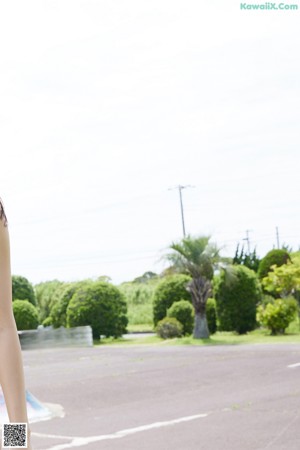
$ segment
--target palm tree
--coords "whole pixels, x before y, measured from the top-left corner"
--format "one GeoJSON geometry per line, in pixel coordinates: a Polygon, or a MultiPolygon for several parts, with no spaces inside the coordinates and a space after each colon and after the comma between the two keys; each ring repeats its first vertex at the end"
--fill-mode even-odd
{"type": "Polygon", "coordinates": [[[201,236],[193,238],[189,235],[176,243],[174,241],[169,248],[173,251],[166,255],[165,259],[172,263],[173,267],[179,272],[191,275],[192,279],[187,286],[187,290],[191,293],[192,301],[195,312],[195,322],[194,326],[193,337],[197,339],[209,338],[209,332],[206,315],[206,304],[207,300],[212,294],[212,280],[216,263],[220,261],[219,251],[221,250],[214,244],[209,244],[210,236],[201,236]]]}

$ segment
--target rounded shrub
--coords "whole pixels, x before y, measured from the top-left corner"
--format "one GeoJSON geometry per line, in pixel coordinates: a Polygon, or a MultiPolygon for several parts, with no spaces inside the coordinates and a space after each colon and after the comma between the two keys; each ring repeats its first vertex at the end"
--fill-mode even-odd
{"type": "Polygon", "coordinates": [[[62,326],[67,327],[67,309],[70,301],[76,291],[92,282],[88,280],[83,280],[85,281],[74,282],[61,285],[57,290],[55,296],[56,296],[56,300],[51,309],[50,314],[50,318],[53,328],[58,328],[62,326]]]}
{"type": "Polygon", "coordinates": [[[260,261],[258,269],[258,276],[260,280],[266,277],[271,270],[272,265],[277,265],[278,267],[282,265],[287,263],[290,259],[289,253],[285,250],[281,249],[273,249],[266,254],[264,258],[260,261]]]}
{"type": "Polygon", "coordinates": [[[186,289],[187,283],[191,280],[191,276],[180,274],[168,276],[161,281],[157,286],[154,292],[153,303],[153,318],[154,326],[156,326],[159,320],[161,320],[167,315],[167,311],[171,306],[174,302],[182,300],[192,301],[190,293],[186,289]]]}
{"type": "Polygon", "coordinates": [[[186,300],[182,300],[173,303],[171,307],[167,311],[167,317],[174,318],[178,320],[182,324],[183,328],[183,335],[189,335],[193,332],[194,318],[194,309],[190,302],[186,300]]]}
{"type": "Polygon", "coordinates": [[[217,321],[216,306],[216,302],[214,298],[208,298],[206,305],[206,312],[207,322],[210,334],[212,334],[216,333],[217,329],[217,321]]]}
{"type": "Polygon", "coordinates": [[[283,299],[277,299],[272,302],[268,303],[264,305],[259,305],[257,309],[257,319],[259,322],[270,330],[272,335],[280,334],[284,334],[285,330],[295,317],[298,310],[298,305],[297,301],[293,298],[285,298],[283,299]]]}
{"type": "Polygon", "coordinates": [[[261,300],[262,294],[261,287],[257,277],[254,271],[242,265],[237,265],[231,267],[231,276],[229,277],[225,270],[222,271],[215,286],[215,295],[217,310],[217,317],[220,331],[235,331],[240,334],[246,333],[256,328],[256,308],[261,300]]]}
{"type": "Polygon", "coordinates": [[[75,292],[70,301],[67,308],[67,327],[71,327],[87,325],[92,326],[93,339],[100,339],[101,335],[108,337],[112,337],[116,338],[121,336],[125,333],[128,322],[127,315],[127,306],[123,295],[118,288],[106,282],[100,281],[95,281],[82,286],[75,292]]]}
{"type": "Polygon", "coordinates": [[[23,277],[24,276],[13,275],[12,278],[12,297],[14,301],[16,299],[21,300],[25,300],[29,301],[32,305],[36,306],[37,304],[36,299],[35,292],[32,285],[28,280],[27,278],[23,277]]]}
{"type": "Polygon", "coordinates": [[[29,330],[36,329],[39,324],[37,308],[30,302],[28,300],[22,299],[23,300],[15,299],[12,304],[13,308],[13,312],[17,328],[19,331],[24,330],[29,330]]]}
{"type": "Polygon", "coordinates": [[[165,317],[165,318],[159,321],[156,326],[155,330],[158,336],[164,339],[173,338],[182,336],[183,332],[183,326],[177,319],[170,317],[165,317]]]}

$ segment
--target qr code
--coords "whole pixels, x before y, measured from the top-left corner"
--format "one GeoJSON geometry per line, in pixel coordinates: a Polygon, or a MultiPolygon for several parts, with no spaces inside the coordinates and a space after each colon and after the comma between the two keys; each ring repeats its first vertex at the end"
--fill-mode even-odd
{"type": "Polygon", "coordinates": [[[27,448],[27,423],[21,423],[3,423],[2,446],[2,448],[27,448]]]}

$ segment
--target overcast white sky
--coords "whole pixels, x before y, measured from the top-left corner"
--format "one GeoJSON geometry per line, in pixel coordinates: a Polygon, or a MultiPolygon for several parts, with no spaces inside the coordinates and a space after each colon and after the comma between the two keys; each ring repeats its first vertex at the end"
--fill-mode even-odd
{"type": "Polygon", "coordinates": [[[117,0],[15,0],[0,4],[0,192],[9,219],[13,273],[25,276],[33,283],[52,279],[71,280],[107,275],[117,284],[134,278],[149,270],[159,272],[166,266],[158,260],[171,242],[182,237],[182,231],[178,190],[167,190],[180,184],[195,187],[183,190],[186,231],[192,234],[212,234],[212,240],[224,247],[223,254],[233,256],[237,243],[245,243],[246,230],[250,230],[250,244],[262,256],[276,244],[276,225],[279,230],[280,240],[298,249],[300,220],[299,199],[300,138],[299,134],[300,68],[300,11],[241,11],[239,1],[117,0]]]}

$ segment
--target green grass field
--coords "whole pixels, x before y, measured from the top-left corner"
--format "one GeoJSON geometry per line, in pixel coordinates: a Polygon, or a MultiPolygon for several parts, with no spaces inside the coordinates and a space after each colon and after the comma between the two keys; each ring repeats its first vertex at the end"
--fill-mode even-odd
{"type": "Polygon", "coordinates": [[[129,332],[140,331],[151,331],[153,327],[153,323],[152,319],[153,313],[153,296],[155,288],[158,282],[156,279],[152,281],[144,284],[124,283],[118,287],[126,298],[127,308],[127,315],[129,323],[127,328],[129,332]]]}

